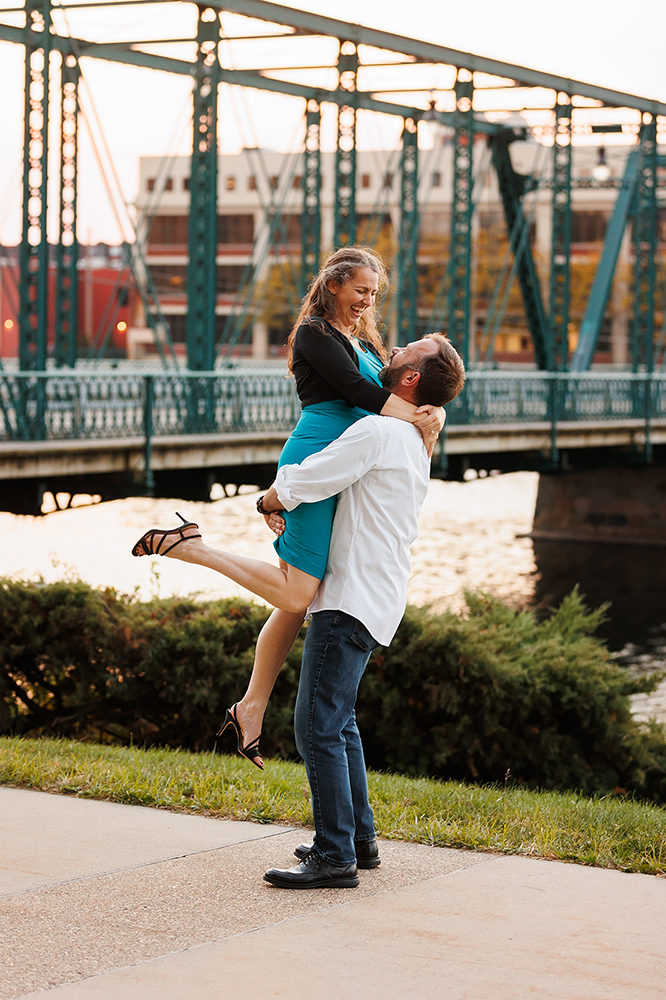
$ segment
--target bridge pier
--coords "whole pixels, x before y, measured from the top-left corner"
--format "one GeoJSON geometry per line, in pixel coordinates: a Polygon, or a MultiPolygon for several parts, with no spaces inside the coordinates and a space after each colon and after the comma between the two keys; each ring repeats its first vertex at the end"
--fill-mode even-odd
{"type": "Polygon", "coordinates": [[[540,479],[534,521],[531,537],[538,540],[615,543],[661,547],[666,546],[666,466],[654,465],[633,465],[556,474],[541,474],[540,479]]]}

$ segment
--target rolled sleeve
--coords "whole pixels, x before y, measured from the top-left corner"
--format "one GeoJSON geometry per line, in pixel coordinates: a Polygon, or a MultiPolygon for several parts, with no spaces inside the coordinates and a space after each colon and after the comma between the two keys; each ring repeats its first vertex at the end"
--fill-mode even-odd
{"type": "Polygon", "coordinates": [[[301,503],[317,502],[338,494],[375,467],[380,458],[382,441],[375,423],[380,417],[364,417],[351,426],[338,438],[321,451],[306,458],[302,463],[282,466],[277,475],[274,485],[280,501],[288,512],[301,503]]]}

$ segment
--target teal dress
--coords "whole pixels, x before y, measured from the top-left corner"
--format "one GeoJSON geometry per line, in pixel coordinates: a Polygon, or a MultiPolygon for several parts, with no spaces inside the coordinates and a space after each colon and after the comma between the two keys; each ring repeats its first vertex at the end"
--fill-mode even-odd
{"type": "MultiPolygon", "coordinates": [[[[315,503],[303,503],[290,512],[283,512],[286,523],[285,532],[273,543],[278,556],[287,563],[319,579],[324,578],[337,496],[315,503]]],[[[304,407],[298,423],[282,450],[278,465],[299,464],[310,455],[320,451],[343,433],[347,428],[371,412],[357,407],[350,407],[342,400],[332,400],[304,407]]],[[[383,366],[381,360],[370,351],[366,351],[354,344],[359,362],[359,370],[364,377],[380,386],[379,373],[383,366]]]]}

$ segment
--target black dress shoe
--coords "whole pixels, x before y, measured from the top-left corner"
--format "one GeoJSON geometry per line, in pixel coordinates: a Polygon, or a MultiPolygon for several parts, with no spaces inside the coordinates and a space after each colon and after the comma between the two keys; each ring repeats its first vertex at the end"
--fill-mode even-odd
{"type": "Polygon", "coordinates": [[[359,883],[356,864],[352,864],[344,867],[335,866],[328,863],[318,854],[310,850],[298,866],[290,869],[270,869],[264,875],[264,880],[278,887],[293,889],[357,887],[359,883]]]}
{"type": "MultiPolygon", "coordinates": [[[[379,866],[381,862],[379,855],[377,841],[374,840],[370,841],[361,841],[355,842],[357,869],[373,869],[379,866]]],[[[297,858],[302,859],[306,857],[312,850],[312,845],[301,844],[294,850],[294,854],[297,858]]]]}

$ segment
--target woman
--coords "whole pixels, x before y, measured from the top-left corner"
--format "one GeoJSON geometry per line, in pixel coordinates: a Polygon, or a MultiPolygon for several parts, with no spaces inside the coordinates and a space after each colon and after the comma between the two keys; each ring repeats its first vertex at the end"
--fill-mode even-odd
{"type": "MultiPolygon", "coordinates": [[[[443,409],[429,406],[416,407],[381,387],[379,377],[386,355],[376,323],[374,306],[377,294],[388,284],[382,258],[369,248],[354,246],[337,250],[328,259],[311,286],[288,341],[290,369],[294,375],[303,414],[284,447],[278,465],[299,463],[337,438],[347,427],[368,413],[393,416],[413,423],[420,431],[430,456],[444,421],[443,409]]],[[[273,515],[265,519],[278,536],[274,544],[279,557],[279,568],[261,561],[210,548],[204,544],[195,524],[186,522],[171,531],[151,530],[132,549],[134,556],[159,554],[213,568],[273,605],[275,609],[258,637],[253,670],[245,697],[227,712],[220,734],[230,724],[236,731],[238,752],[263,769],[258,746],[264,712],[277,675],[299,631],[325,571],[336,498],[313,504],[302,504],[282,519],[273,515]]]]}

